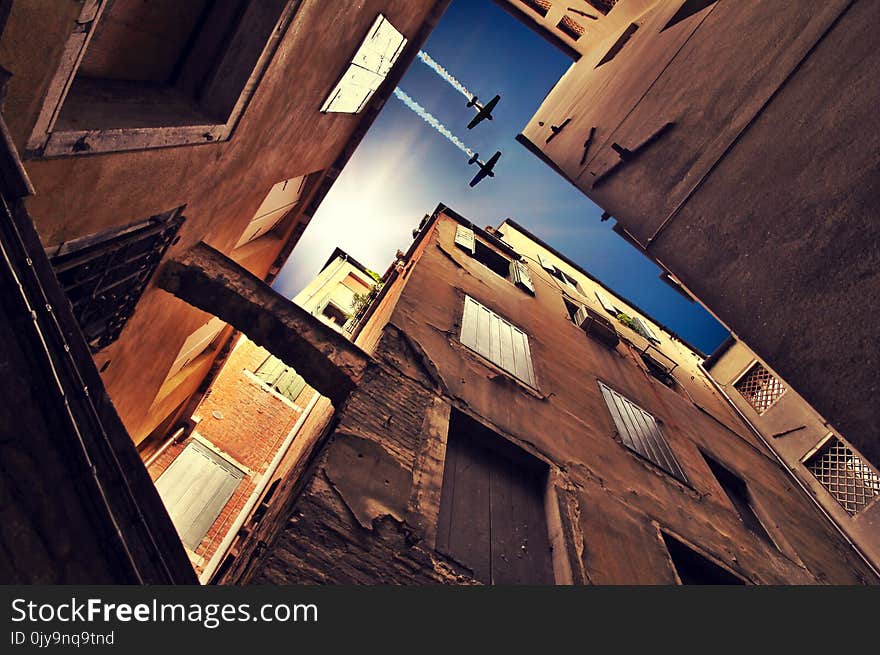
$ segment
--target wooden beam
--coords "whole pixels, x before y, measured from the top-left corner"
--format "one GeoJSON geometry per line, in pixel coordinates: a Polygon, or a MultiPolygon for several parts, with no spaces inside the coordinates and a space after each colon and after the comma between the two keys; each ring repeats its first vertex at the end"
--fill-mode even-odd
{"type": "Polygon", "coordinates": [[[307,383],[338,406],[358,384],[371,360],[369,356],[342,335],[273,290],[270,286],[218,251],[203,243],[199,243],[178,257],[167,262],[157,274],[156,282],[158,286],[188,303],[220,318],[236,328],[290,366],[294,367],[307,383]]]}

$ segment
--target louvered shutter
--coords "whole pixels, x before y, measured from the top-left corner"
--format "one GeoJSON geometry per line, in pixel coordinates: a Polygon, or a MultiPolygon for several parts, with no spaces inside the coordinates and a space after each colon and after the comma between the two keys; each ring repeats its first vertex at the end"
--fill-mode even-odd
{"type": "Polygon", "coordinates": [[[597,290],[595,293],[596,296],[603,308],[613,316],[617,317],[616,316],[621,313],[611,301],[603,294],[597,290]]]}
{"type": "Polygon", "coordinates": [[[159,477],[156,482],[156,487],[182,541],[191,551],[196,549],[244,477],[244,472],[201,443],[193,440],[159,477]]]}
{"type": "Polygon", "coordinates": [[[535,294],[535,289],[527,266],[524,262],[513,260],[510,264],[510,271],[511,277],[514,283],[533,295],[535,294]]]}
{"type": "Polygon", "coordinates": [[[278,391],[293,403],[305,387],[305,381],[293,368],[287,367],[283,374],[279,378],[275,384],[278,391]]]}
{"type": "Polygon", "coordinates": [[[460,340],[466,346],[529,385],[535,388],[535,379],[527,334],[468,296],[465,301],[460,340]]]}
{"type": "Polygon", "coordinates": [[[474,231],[470,228],[460,225],[456,226],[455,244],[472,255],[475,253],[475,240],[474,231]]]}
{"type": "Polygon", "coordinates": [[[652,462],[683,482],[687,482],[687,478],[661,433],[655,418],[637,405],[599,381],[599,386],[621,439],[627,447],[652,462]]]}
{"type": "Polygon", "coordinates": [[[659,343],[660,341],[654,332],[650,328],[644,320],[637,316],[632,319],[638,329],[636,330],[643,336],[648,339],[655,342],[659,343]]]}
{"type": "Polygon", "coordinates": [[[543,268],[552,273],[553,273],[557,270],[555,265],[553,264],[546,258],[540,253],[538,253],[538,258],[540,263],[543,268]]]}

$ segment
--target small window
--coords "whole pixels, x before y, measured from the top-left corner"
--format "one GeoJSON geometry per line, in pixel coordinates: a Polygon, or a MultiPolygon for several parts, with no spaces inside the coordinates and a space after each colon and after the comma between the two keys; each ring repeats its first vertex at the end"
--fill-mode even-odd
{"type": "Polygon", "coordinates": [[[349,314],[332,302],[328,302],[322,310],[322,315],[332,323],[340,327],[344,326],[350,317],[349,314]]]}
{"type": "Polygon", "coordinates": [[[760,414],[764,413],[777,402],[786,390],[785,385],[757,361],[733,386],[745,400],[760,414]]]}
{"type": "Polygon", "coordinates": [[[616,347],[619,342],[619,337],[613,325],[606,319],[590,308],[567,298],[563,297],[567,311],[572,321],[587,334],[612,349],[616,347]]]}
{"type": "Polygon", "coordinates": [[[717,564],[665,532],[660,533],[682,585],[745,585],[744,580],[717,564]]]}
{"type": "Polygon", "coordinates": [[[479,303],[469,296],[465,296],[460,338],[461,343],[528,385],[536,388],[535,377],[530,353],[528,335],[524,332],[479,303]]]}
{"type": "Polygon", "coordinates": [[[612,316],[616,318],[620,314],[622,313],[607,296],[597,290],[595,291],[595,295],[604,309],[612,316]]]}
{"type": "Polygon", "coordinates": [[[477,240],[475,243],[473,258],[478,261],[501,277],[508,278],[510,271],[510,266],[511,260],[498,253],[488,246],[477,240]]]}
{"type": "Polygon", "coordinates": [[[193,551],[198,547],[245,476],[242,470],[207,446],[197,441],[192,441],[159,477],[155,484],[161,498],[184,545],[193,551]]]}
{"type": "Polygon", "coordinates": [[[804,464],[817,479],[845,509],[850,515],[854,515],[866,507],[880,495],[880,477],[874,469],[839,438],[831,436],[819,449],[805,460],[804,464]]]}
{"type": "Polygon", "coordinates": [[[453,410],[450,422],[441,492],[437,534],[437,549],[471,569],[475,578],[487,584],[554,584],[554,579],[547,521],[544,500],[548,469],[546,465],[516,447],[499,435],[459,412],[453,410]]]}
{"type": "Polygon", "coordinates": [[[637,405],[600,381],[599,386],[621,439],[626,447],[653,463],[680,481],[687,484],[687,478],[663,436],[655,418],[637,405]]]}
{"type": "Polygon", "coordinates": [[[549,0],[522,0],[523,3],[544,18],[552,6],[552,2],[549,0]]]}
{"type": "Polygon", "coordinates": [[[342,285],[357,294],[369,294],[375,283],[375,281],[368,283],[352,273],[348,273],[346,277],[342,281],[342,285]]]}
{"type": "Polygon", "coordinates": [[[290,21],[300,4],[300,0],[189,0],[183,2],[168,0],[116,0],[108,2],[86,2],[64,46],[65,50],[28,144],[30,150],[46,156],[73,155],[214,142],[227,139],[244,111],[290,21]]]}
{"type": "Polygon", "coordinates": [[[579,23],[565,14],[557,25],[557,28],[573,40],[577,41],[584,34],[584,27],[579,23]]]}
{"type": "Polygon", "coordinates": [[[595,68],[597,68],[609,62],[616,57],[633,35],[638,29],[638,25],[632,22],[623,32],[602,59],[598,63],[595,68]]]}
{"type": "Polygon", "coordinates": [[[135,309],[137,303],[168,248],[176,236],[184,220],[181,207],[131,225],[75,240],[47,249],[56,276],[68,299],[85,338],[92,352],[96,352],[116,341],[135,309]]]}
{"type": "Polygon", "coordinates": [[[649,345],[640,353],[640,357],[651,375],[662,383],[667,387],[674,388],[676,384],[673,372],[677,365],[675,361],[653,346],[649,345]]]}
{"type": "Polygon", "coordinates": [[[716,2],[716,0],[684,0],[679,9],[661,30],[662,31],[671,27],[701,11],[716,2]]]}
{"type": "Polygon", "coordinates": [[[581,292],[579,285],[575,279],[564,272],[551,262],[548,257],[544,256],[539,253],[538,256],[539,261],[542,267],[554,277],[573,290],[579,293],[581,292]]]}
{"type": "Polygon", "coordinates": [[[617,4],[618,0],[586,0],[589,5],[590,5],[599,12],[604,15],[607,15],[616,4],[617,4]]]}
{"type": "Polygon", "coordinates": [[[292,402],[295,402],[306,385],[305,380],[296,371],[293,367],[288,366],[278,358],[270,355],[256,370],[254,374],[267,385],[292,402]]]}
{"type": "Polygon", "coordinates": [[[305,184],[306,176],[302,176],[285,180],[274,185],[263,201],[235,246],[237,248],[256,239],[273,230],[286,215],[298,204],[305,184]]]}
{"type": "Polygon", "coordinates": [[[534,296],[535,290],[527,265],[523,262],[518,260],[511,260],[476,238],[474,230],[459,224],[456,228],[455,245],[469,254],[478,261],[498,275],[506,279],[510,279],[514,284],[534,296]]]}
{"type": "Polygon", "coordinates": [[[709,468],[721,486],[746,528],[766,543],[776,548],[776,546],[755,511],[753,498],[747,483],[741,478],[719,462],[701,451],[701,453],[709,468]]]}
{"type": "Polygon", "coordinates": [[[330,93],[321,108],[321,112],[356,113],[361,111],[385,79],[407,43],[407,39],[380,14],[352,59],[350,65],[336,86],[330,93]]]}

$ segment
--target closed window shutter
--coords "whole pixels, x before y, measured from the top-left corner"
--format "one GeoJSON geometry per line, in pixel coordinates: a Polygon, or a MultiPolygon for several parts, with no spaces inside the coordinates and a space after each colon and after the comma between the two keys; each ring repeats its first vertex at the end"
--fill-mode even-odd
{"type": "Polygon", "coordinates": [[[269,386],[274,386],[277,381],[287,368],[281,360],[276,357],[270,355],[255,371],[255,375],[262,380],[269,386]]]}
{"type": "Polygon", "coordinates": [[[201,443],[194,441],[189,444],[156,481],[156,487],[183,543],[192,550],[196,549],[244,477],[244,472],[201,443]]]}
{"type": "Polygon", "coordinates": [[[470,228],[459,225],[456,227],[455,244],[472,255],[475,253],[475,238],[474,231],[470,228]]]}
{"type": "Polygon", "coordinates": [[[661,433],[655,418],[637,405],[599,381],[600,388],[619,435],[625,446],[652,462],[682,482],[688,482],[685,474],[661,433]]]}
{"type": "Polygon", "coordinates": [[[460,340],[466,346],[532,387],[536,387],[527,334],[468,296],[465,301],[460,340]]]}
{"type": "Polygon", "coordinates": [[[278,391],[292,402],[295,401],[305,386],[305,381],[293,368],[287,368],[277,381],[275,385],[278,391]]]}
{"type": "Polygon", "coordinates": [[[527,291],[533,295],[535,294],[535,289],[526,264],[522,261],[511,261],[510,268],[511,278],[513,279],[514,283],[527,291]]]}

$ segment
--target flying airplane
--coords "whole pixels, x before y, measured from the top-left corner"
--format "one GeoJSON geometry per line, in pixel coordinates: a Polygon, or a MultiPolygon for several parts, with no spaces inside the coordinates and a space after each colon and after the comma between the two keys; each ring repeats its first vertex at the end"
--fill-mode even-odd
{"type": "Polygon", "coordinates": [[[490,112],[495,108],[501,97],[500,95],[496,95],[489,102],[482,106],[475,95],[467,104],[468,107],[477,107],[477,114],[468,125],[467,128],[471,129],[487,118],[490,120],[494,119],[490,112]]]}
{"type": "Polygon", "coordinates": [[[480,162],[478,158],[478,153],[474,154],[469,160],[468,165],[477,163],[480,168],[480,170],[471,181],[469,184],[470,187],[474,187],[482,180],[486,177],[494,177],[494,167],[501,155],[501,151],[497,151],[487,162],[480,162]]]}

